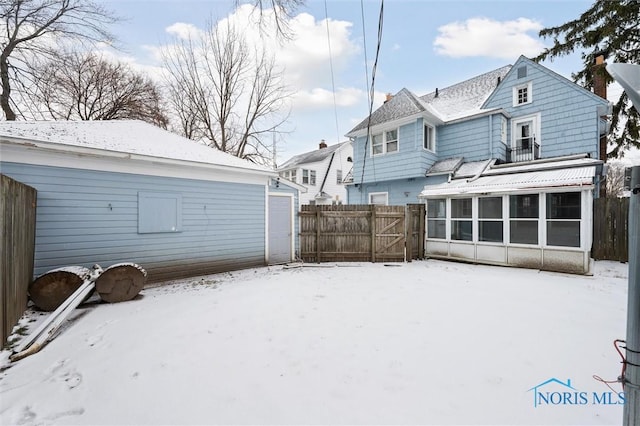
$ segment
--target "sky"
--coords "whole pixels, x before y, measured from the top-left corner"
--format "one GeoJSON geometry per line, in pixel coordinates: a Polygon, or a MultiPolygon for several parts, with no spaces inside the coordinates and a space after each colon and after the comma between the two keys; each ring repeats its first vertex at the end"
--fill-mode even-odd
{"type": "MultiPolygon", "coordinates": [[[[405,87],[420,96],[515,62],[520,55],[533,57],[552,41],[539,38],[537,33],[543,28],[559,25],[576,18],[591,6],[590,0],[445,0],[387,0],[384,4],[381,39],[375,77],[374,109],[381,105],[386,93],[394,94],[405,87]]],[[[287,43],[271,43],[278,65],[282,66],[287,85],[292,93],[289,118],[284,127],[285,132],[277,137],[277,163],[281,164],[293,155],[317,149],[321,139],[332,145],[346,140],[345,134],[368,115],[369,106],[368,95],[376,51],[381,1],[375,0],[308,0],[295,13],[290,25],[294,37],[287,43]]],[[[153,75],[158,73],[160,48],[190,33],[204,30],[211,23],[226,18],[248,23],[248,8],[234,9],[235,0],[102,0],[105,5],[124,19],[112,29],[119,38],[118,50],[110,53],[153,75]]],[[[559,74],[568,78],[582,67],[579,54],[542,63],[559,74]]],[[[246,26],[245,33],[250,37],[270,38],[268,34],[258,34],[255,26],[246,26]]],[[[619,86],[608,91],[612,100],[621,92],[619,86]]]]}
{"type": "MultiPolygon", "coordinates": [[[[75,311],[58,335],[39,352],[10,364],[10,350],[0,351],[0,425],[86,425],[286,424],[552,425],[618,425],[622,423],[621,384],[614,382],[621,372],[621,362],[612,342],[625,338],[628,263],[595,261],[593,277],[506,267],[467,264],[429,259],[400,264],[354,263],[265,267],[175,281],[143,290],[133,301],[101,304],[97,295],[75,311]],[[560,404],[564,392],[569,392],[571,400],[560,404]],[[613,381],[609,387],[592,376],[613,381]]],[[[29,310],[20,322],[28,336],[48,314],[29,310]]]]}

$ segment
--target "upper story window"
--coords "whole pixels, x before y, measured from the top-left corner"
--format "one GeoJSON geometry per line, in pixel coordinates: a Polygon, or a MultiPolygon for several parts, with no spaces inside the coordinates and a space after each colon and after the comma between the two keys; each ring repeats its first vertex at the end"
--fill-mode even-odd
{"type": "Polygon", "coordinates": [[[289,170],[281,172],[279,173],[280,177],[284,178],[291,181],[295,183],[296,181],[296,171],[295,169],[293,170],[289,170]]]}
{"type": "Polygon", "coordinates": [[[342,184],[343,180],[342,174],[342,170],[336,170],[336,183],[338,184],[342,184]]]}
{"type": "Polygon", "coordinates": [[[426,149],[430,151],[435,152],[435,128],[429,125],[425,124],[423,127],[423,145],[424,149],[426,149]]]}
{"type": "Polygon", "coordinates": [[[513,91],[513,106],[518,106],[528,104],[532,102],[532,83],[528,82],[520,85],[514,86],[513,91]]]}
{"type": "Polygon", "coordinates": [[[302,169],[302,182],[303,184],[312,185],[316,185],[316,171],[314,170],[302,169]]]}
{"type": "Polygon", "coordinates": [[[393,129],[382,133],[373,135],[372,138],[371,148],[372,155],[379,155],[398,151],[398,129],[393,129]]]}

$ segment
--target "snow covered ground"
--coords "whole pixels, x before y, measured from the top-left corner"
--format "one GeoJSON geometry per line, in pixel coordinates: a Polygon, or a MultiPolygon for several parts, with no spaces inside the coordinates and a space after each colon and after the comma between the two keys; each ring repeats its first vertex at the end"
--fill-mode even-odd
{"type": "MultiPolygon", "coordinates": [[[[621,424],[620,384],[611,384],[615,392],[593,378],[593,374],[614,381],[620,373],[620,360],[612,341],[625,336],[628,265],[612,262],[596,262],[593,277],[428,260],[403,264],[373,264],[307,265],[299,268],[269,267],[178,281],[144,290],[136,300],[115,304],[85,304],[59,335],[40,352],[11,365],[0,374],[0,424],[405,424],[621,424]]],[[[44,314],[30,313],[22,322],[33,327],[44,314]]],[[[1,352],[0,366],[8,366],[8,351],[1,352]]]]}

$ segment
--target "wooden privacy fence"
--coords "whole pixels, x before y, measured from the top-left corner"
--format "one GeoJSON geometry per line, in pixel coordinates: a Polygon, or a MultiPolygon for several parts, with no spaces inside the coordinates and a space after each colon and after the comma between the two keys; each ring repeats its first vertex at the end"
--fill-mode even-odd
{"type": "Polygon", "coordinates": [[[629,232],[628,225],[629,203],[629,198],[599,198],[594,201],[593,243],[591,256],[596,260],[614,260],[622,262],[628,262],[628,238],[629,232]]]}
{"type": "Polygon", "coordinates": [[[300,240],[301,256],[304,262],[349,261],[397,262],[424,258],[425,208],[423,204],[405,206],[347,205],[328,206],[322,205],[302,205],[300,213],[300,240]]]}
{"type": "Polygon", "coordinates": [[[0,303],[0,331],[2,335],[2,343],[5,343],[13,327],[24,313],[27,305],[27,289],[33,277],[33,268],[35,243],[36,199],[37,193],[35,189],[1,174],[0,214],[0,229],[2,233],[0,244],[0,287],[1,296],[0,303]]]}

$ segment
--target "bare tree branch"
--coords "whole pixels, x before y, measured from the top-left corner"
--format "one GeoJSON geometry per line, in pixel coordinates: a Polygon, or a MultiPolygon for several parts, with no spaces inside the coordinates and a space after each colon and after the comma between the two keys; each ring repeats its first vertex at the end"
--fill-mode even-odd
{"type": "Polygon", "coordinates": [[[212,25],[202,37],[182,40],[164,49],[164,66],[168,73],[167,88],[171,103],[180,122],[180,129],[183,135],[238,157],[267,165],[272,159],[270,145],[263,143],[262,139],[270,138],[281,129],[288,117],[287,101],[290,95],[283,84],[282,73],[276,69],[275,62],[262,48],[250,49],[239,31],[227,20],[225,26],[212,25]]]}
{"type": "Polygon", "coordinates": [[[103,6],[90,0],[1,0],[0,5],[0,30],[7,36],[0,38],[0,81],[2,88],[0,95],[0,105],[7,120],[16,120],[16,103],[11,97],[12,88],[17,85],[16,78],[10,71],[20,63],[24,63],[33,55],[53,58],[58,45],[65,40],[69,40],[82,43],[111,42],[115,39],[105,28],[119,19],[103,6]]]}
{"type": "Polygon", "coordinates": [[[60,53],[55,60],[42,61],[33,67],[33,73],[42,77],[34,82],[37,90],[32,97],[34,105],[43,105],[48,115],[55,120],[100,120],[139,119],[166,128],[168,120],[162,108],[159,88],[149,79],[133,71],[128,65],[108,61],[94,54],[88,53],[83,54],[77,53],[64,54],[60,53]]]}

